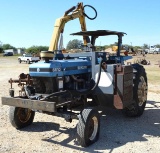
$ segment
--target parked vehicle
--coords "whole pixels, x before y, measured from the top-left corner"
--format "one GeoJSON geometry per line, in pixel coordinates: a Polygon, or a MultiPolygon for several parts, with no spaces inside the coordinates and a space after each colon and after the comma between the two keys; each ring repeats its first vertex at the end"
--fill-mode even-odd
{"type": "Polygon", "coordinates": [[[23,56],[18,57],[18,61],[19,63],[24,62],[26,62],[28,64],[32,62],[37,62],[41,59],[39,57],[35,57],[30,54],[23,54],[23,56]]]}
{"type": "Polygon", "coordinates": [[[147,53],[158,54],[160,53],[160,48],[156,48],[156,46],[151,46],[147,49],[144,49],[144,51],[147,55],[147,53]]]}
{"type": "Polygon", "coordinates": [[[13,52],[5,52],[4,51],[3,56],[13,56],[13,52]]]}

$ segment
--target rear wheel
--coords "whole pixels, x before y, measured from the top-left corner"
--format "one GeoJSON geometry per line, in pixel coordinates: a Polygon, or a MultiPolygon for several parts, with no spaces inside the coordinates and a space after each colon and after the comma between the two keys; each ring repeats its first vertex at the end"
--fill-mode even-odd
{"type": "Polygon", "coordinates": [[[79,121],[77,125],[77,129],[78,139],[79,144],[83,147],[86,147],[92,144],[98,140],[100,128],[100,120],[99,115],[97,110],[92,108],[87,108],[83,110],[79,116],[79,121]]]}
{"type": "Polygon", "coordinates": [[[125,116],[126,115],[130,117],[142,116],[141,115],[143,114],[145,107],[147,99],[148,86],[147,83],[147,78],[145,70],[142,66],[138,64],[134,64],[133,67],[133,68],[137,70],[136,75],[135,73],[135,77],[133,81],[133,86],[134,84],[133,91],[133,99],[134,103],[127,108],[124,109],[125,116]]]}
{"type": "Polygon", "coordinates": [[[147,65],[147,62],[144,58],[141,62],[142,65],[147,65]]]}
{"type": "Polygon", "coordinates": [[[21,63],[21,59],[18,59],[18,62],[21,63]]]}
{"type": "Polygon", "coordinates": [[[30,62],[31,61],[27,60],[27,64],[30,64],[30,62]]]}
{"type": "Polygon", "coordinates": [[[35,112],[27,108],[14,107],[12,106],[10,107],[9,118],[12,125],[13,126],[18,129],[20,129],[30,125],[31,124],[32,124],[35,114],[35,112]]]}
{"type": "Polygon", "coordinates": [[[158,52],[154,51],[153,54],[158,54],[158,52]]]}

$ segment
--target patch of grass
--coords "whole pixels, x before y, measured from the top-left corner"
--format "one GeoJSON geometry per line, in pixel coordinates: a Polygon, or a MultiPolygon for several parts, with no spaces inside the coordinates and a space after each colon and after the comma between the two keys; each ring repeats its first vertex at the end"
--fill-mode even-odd
{"type": "Polygon", "coordinates": [[[147,72],[148,82],[155,85],[160,84],[160,67],[159,69],[158,65],[153,65],[155,66],[145,66],[146,74],[147,72]]]}
{"type": "Polygon", "coordinates": [[[0,53],[0,58],[10,58],[14,59],[18,57],[19,56],[20,56],[22,55],[16,54],[12,56],[3,56],[3,53],[0,53]]]}
{"type": "Polygon", "coordinates": [[[146,54],[144,58],[142,55],[138,56],[134,56],[132,60],[131,60],[132,62],[138,60],[143,59],[147,60],[148,63],[150,60],[151,65],[144,65],[145,70],[146,70],[148,81],[148,83],[150,83],[154,85],[160,84],[160,69],[158,65],[158,61],[160,61],[160,54],[146,54]]]}

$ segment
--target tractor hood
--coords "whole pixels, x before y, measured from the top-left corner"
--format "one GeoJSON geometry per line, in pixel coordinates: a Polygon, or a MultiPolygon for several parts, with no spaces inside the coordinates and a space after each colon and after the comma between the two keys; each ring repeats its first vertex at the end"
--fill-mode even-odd
{"type": "Polygon", "coordinates": [[[30,76],[35,77],[51,77],[62,76],[73,75],[77,74],[90,73],[91,71],[91,61],[86,60],[82,59],[74,60],[54,60],[50,61],[47,63],[43,61],[36,63],[30,65],[29,68],[29,72],[30,76]]]}

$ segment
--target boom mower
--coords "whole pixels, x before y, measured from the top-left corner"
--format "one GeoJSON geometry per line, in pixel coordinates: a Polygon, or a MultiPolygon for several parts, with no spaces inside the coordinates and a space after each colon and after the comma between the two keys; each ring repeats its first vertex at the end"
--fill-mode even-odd
{"type": "Polygon", "coordinates": [[[99,107],[111,107],[117,109],[121,109],[125,115],[134,117],[142,115],[147,101],[147,78],[143,66],[136,64],[125,65],[124,61],[131,57],[127,56],[120,56],[120,50],[122,43],[122,38],[126,33],[121,32],[106,30],[86,31],[86,28],[84,20],[84,10],[81,2],[77,8],[73,8],[66,12],[63,18],[59,19],[55,22],[60,24],[60,26],[55,27],[53,36],[49,51],[43,52],[41,54],[44,61],[29,65],[29,74],[21,73],[18,80],[9,79],[9,83],[11,84],[10,97],[2,97],[2,105],[10,105],[10,120],[12,125],[16,128],[22,128],[28,126],[33,122],[35,111],[37,111],[51,115],[63,117],[67,122],[72,122],[72,119],[79,119],[77,126],[78,141],[81,146],[86,147],[97,141],[100,131],[100,120],[99,107]],[[84,44],[87,45],[87,39],[90,38],[91,45],[85,48],[84,52],[78,53],[62,53],[61,48],[58,49],[58,45],[59,34],[63,31],[65,19],[70,20],[79,16],[82,27],[82,31],[71,34],[82,36],[84,39],[84,44]],[[115,35],[118,39],[118,50],[116,56],[107,56],[106,52],[98,51],[95,50],[95,42],[98,37],[111,35],[115,35]],[[17,83],[20,88],[19,95],[14,97],[13,83],[17,83]],[[69,11],[73,11],[71,15],[67,15],[69,11]]]}

